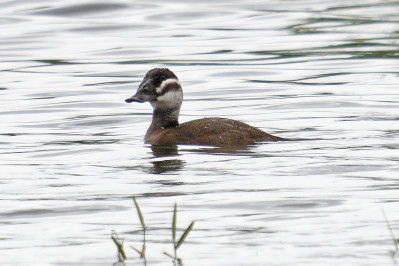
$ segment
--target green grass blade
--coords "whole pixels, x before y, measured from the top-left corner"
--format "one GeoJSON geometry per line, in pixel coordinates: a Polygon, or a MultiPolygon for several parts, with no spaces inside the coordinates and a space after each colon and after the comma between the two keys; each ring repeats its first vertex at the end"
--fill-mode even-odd
{"type": "Polygon", "coordinates": [[[145,229],[146,231],[146,228],[143,216],[139,206],[137,202],[135,197],[132,197],[136,207],[136,211],[137,210],[140,221],[144,231],[145,229]]]}
{"type": "Polygon", "coordinates": [[[118,250],[118,254],[121,255],[124,260],[126,260],[127,257],[126,257],[123,247],[123,241],[121,242],[119,242],[119,239],[113,236],[111,236],[112,239],[115,244],[116,245],[118,250]]]}
{"type": "Polygon", "coordinates": [[[398,239],[396,239],[392,229],[389,221],[386,215],[384,210],[382,209],[383,214],[387,225],[390,232],[395,245],[396,249],[394,253],[395,254],[399,251],[399,247],[398,243],[399,243],[398,239]]]}
{"type": "Polygon", "coordinates": [[[185,231],[179,240],[176,246],[176,249],[178,249],[183,243],[189,233],[192,229],[195,223],[194,220],[185,231]]]}
{"type": "Polygon", "coordinates": [[[176,228],[177,212],[177,204],[175,203],[174,207],[174,211],[172,225],[172,234],[174,246],[176,247],[176,228]]]}

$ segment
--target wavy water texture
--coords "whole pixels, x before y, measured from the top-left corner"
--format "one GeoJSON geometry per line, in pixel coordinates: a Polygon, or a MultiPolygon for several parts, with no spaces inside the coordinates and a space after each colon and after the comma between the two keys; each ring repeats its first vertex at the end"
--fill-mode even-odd
{"type": "Polygon", "coordinates": [[[128,257],[127,265],[140,263],[136,253],[128,247],[141,243],[140,227],[131,198],[136,195],[146,220],[148,265],[170,265],[170,260],[161,253],[169,249],[171,216],[174,202],[179,204],[179,230],[184,230],[193,219],[197,223],[178,253],[185,265],[386,265],[393,262],[390,252],[395,248],[381,210],[385,210],[394,233],[399,236],[398,179],[398,121],[399,117],[398,74],[399,37],[398,2],[392,0],[345,1],[341,0],[259,1],[49,1],[40,1],[7,1],[0,3],[0,78],[1,118],[0,142],[1,226],[0,256],[3,265],[111,265],[117,261],[116,249],[110,238],[113,229],[124,239],[128,257]],[[295,140],[282,143],[264,143],[238,150],[191,146],[151,147],[143,143],[143,137],[151,119],[152,108],[147,104],[127,104],[123,101],[134,93],[146,72],[153,67],[169,67],[178,75],[185,93],[180,122],[208,116],[228,117],[240,120],[276,135],[295,140]]]}

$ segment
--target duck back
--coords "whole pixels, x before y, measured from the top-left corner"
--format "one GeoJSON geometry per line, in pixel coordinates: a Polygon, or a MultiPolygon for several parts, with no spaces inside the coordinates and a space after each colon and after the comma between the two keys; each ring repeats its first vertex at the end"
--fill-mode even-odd
{"type": "Polygon", "coordinates": [[[250,145],[257,142],[268,141],[280,141],[285,139],[271,135],[259,129],[239,121],[225,118],[217,118],[212,117],[208,118],[204,118],[191,121],[169,128],[147,132],[146,137],[146,142],[156,145],[185,144],[219,146],[219,147],[226,146],[250,145]]]}

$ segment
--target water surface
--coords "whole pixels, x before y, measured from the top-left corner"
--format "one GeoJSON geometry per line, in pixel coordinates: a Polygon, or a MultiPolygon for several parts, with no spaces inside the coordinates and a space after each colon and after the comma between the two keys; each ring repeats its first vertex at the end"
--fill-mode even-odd
{"type": "Polygon", "coordinates": [[[174,203],[178,203],[178,226],[181,231],[194,219],[196,226],[178,252],[185,265],[387,265],[395,263],[390,253],[395,247],[382,212],[384,208],[394,232],[399,236],[398,179],[398,133],[399,105],[398,86],[399,26],[397,1],[254,1],[111,1],[99,2],[87,1],[41,2],[9,1],[1,3],[0,54],[0,85],[1,109],[0,152],[1,168],[0,254],[3,265],[111,265],[117,261],[117,250],[110,237],[113,231],[124,239],[128,258],[126,265],[144,265],[130,246],[140,247],[142,239],[139,221],[131,197],[136,196],[149,228],[147,236],[147,265],[174,265],[162,251],[172,252],[170,228],[174,203]],[[258,144],[236,152],[193,146],[182,146],[157,149],[143,143],[143,137],[151,119],[150,104],[125,104],[124,99],[132,95],[146,72],[153,67],[168,67],[178,75],[185,91],[185,100],[181,113],[181,122],[208,116],[230,117],[258,127],[272,134],[297,140],[291,142],[258,144]]]}

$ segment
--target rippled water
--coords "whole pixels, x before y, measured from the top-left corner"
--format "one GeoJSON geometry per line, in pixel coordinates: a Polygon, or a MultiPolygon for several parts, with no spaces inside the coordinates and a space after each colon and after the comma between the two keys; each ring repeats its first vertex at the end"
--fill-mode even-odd
{"type": "Polygon", "coordinates": [[[147,224],[147,265],[174,265],[162,251],[172,252],[170,227],[174,202],[178,203],[178,228],[182,231],[193,219],[197,223],[178,253],[185,265],[387,265],[395,263],[390,253],[395,247],[382,211],[386,213],[395,234],[399,236],[398,122],[399,116],[398,76],[399,32],[398,2],[386,0],[352,1],[178,1],[3,1],[0,5],[0,91],[1,103],[0,158],[1,162],[0,257],[3,265],[111,265],[117,261],[117,250],[110,237],[113,231],[125,239],[126,265],[145,265],[129,246],[140,247],[142,239],[139,220],[131,198],[136,195],[147,224]],[[159,66],[171,68],[178,75],[185,90],[185,101],[181,113],[181,122],[210,115],[235,118],[279,136],[301,140],[291,142],[260,144],[235,153],[195,146],[184,146],[156,149],[143,143],[143,137],[151,119],[150,104],[125,104],[124,99],[132,95],[148,69],[159,66]]]}

